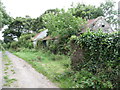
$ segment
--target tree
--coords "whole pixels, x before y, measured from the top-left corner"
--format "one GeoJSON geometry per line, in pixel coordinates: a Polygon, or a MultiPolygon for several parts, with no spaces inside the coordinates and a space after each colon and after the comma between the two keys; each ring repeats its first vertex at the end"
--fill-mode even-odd
{"type": "Polygon", "coordinates": [[[47,14],[43,17],[46,28],[49,30],[49,34],[54,37],[56,36],[65,37],[63,36],[67,37],[68,35],[68,37],[72,35],[77,33],[84,24],[85,20],[81,19],[83,18],[73,16],[71,13],[63,11],[65,10],[63,9],[60,11],[61,12],[55,15],[53,13],[49,13],[47,14]]]}
{"type": "Polygon", "coordinates": [[[64,9],[63,9],[59,11],[60,12],[56,14],[52,13],[45,14],[43,18],[45,26],[48,30],[48,34],[51,36],[56,38],[56,37],[58,38],[57,42],[53,41],[52,43],[52,39],[49,43],[50,43],[49,47],[50,47],[49,49],[54,53],[61,52],[65,54],[67,54],[67,53],[69,50],[68,41],[69,43],[69,38],[73,35],[79,34],[77,33],[80,32],[83,26],[84,26],[85,20],[81,19],[83,18],[73,16],[72,13],[67,12],[66,13],[64,9]]]}
{"type": "Polygon", "coordinates": [[[53,13],[54,15],[59,13],[59,9],[55,8],[57,9],[49,9],[45,11],[42,15],[42,16],[49,13],[53,13]]]}
{"type": "Polygon", "coordinates": [[[32,30],[35,32],[37,32],[41,29],[45,28],[45,26],[43,22],[42,16],[39,16],[41,17],[37,17],[36,19],[33,19],[31,29],[32,30]]]}
{"type": "Polygon", "coordinates": [[[99,16],[103,16],[103,13],[101,8],[90,5],[80,4],[81,3],[77,4],[77,6],[72,5],[72,8],[69,8],[69,12],[70,12],[74,15],[72,16],[81,17],[85,19],[93,19],[98,17],[99,16]]]}
{"type": "Polygon", "coordinates": [[[33,20],[32,25],[32,30],[36,32],[39,32],[40,29],[46,28],[45,24],[44,23],[43,18],[46,14],[50,14],[50,13],[54,14],[54,15],[59,13],[59,9],[49,9],[47,10],[40,16],[33,20]]]}
{"type": "Polygon", "coordinates": [[[31,38],[35,35],[33,34],[22,34],[19,39],[18,41],[15,41],[11,43],[11,48],[15,49],[16,50],[19,48],[23,47],[24,48],[33,48],[33,44],[31,38]]]}
{"type": "Polygon", "coordinates": [[[0,28],[1,28],[5,25],[9,24],[10,23],[12,19],[6,12],[5,8],[0,0],[0,28]]]}
{"type": "Polygon", "coordinates": [[[115,4],[115,2],[113,2],[109,0],[109,1],[104,2],[106,3],[101,3],[100,8],[101,8],[103,13],[104,13],[104,18],[105,16],[106,21],[112,25],[114,25],[117,29],[117,24],[118,22],[117,17],[118,19],[117,14],[117,10],[114,10],[115,4]]]}
{"type": "Polygon", "coordinates": [[[19,39],[18,38],[24,33],[31,33],[32,29],[31,31],[32,24],[33,20],[32,22],[33,18],[32,20],[31,18],[27,16],[28,17],[22,18],[24,17],[18,17],[13,20],[8,26],[8,28],[3,31],[4,35],[3,35],[5,43],[11,42],[14,41],[15,38],[19,39]]]}

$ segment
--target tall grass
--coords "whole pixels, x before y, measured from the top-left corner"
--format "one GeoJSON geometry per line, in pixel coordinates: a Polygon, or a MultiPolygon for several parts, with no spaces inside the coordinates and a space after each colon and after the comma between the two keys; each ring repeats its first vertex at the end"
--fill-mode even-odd
{"type": "Polygon", "coordinates": [[[57,86],[63,88],[97,88],[95,89],[104,88],[112,88],[112,86],[111,82],[107,81],[103,82],[100,78],[85,70],[82,70],[78,72],[79,71],[72,71],[70,65],[71,67],[70,57],[63,55],[55,55],[51,53],[48,50],[47,52],[43,50],[35,51],[37,50],[30,50],[25,49],[25,50],[17,52],[14,52],[14,54],[28,62],[28,63],[32,65],[32,67],[36,69],[36,71],[37,71],[48,77],[52,82],[56,83],[57,86]]]}
{"type": "MultiPolygon", "coordinates": [[[[70,70],[70,58],[68,56],[62,55],[55,55],[49,52],[44,51],[40,50],[42,51],[28,50],[23,50],[25,51],[15,52],[13,53],[18,56],[19,57],[20,57],[26,61],[30,64],[33,65],[31,66],[37,70],[35,71],[37,71],[45,75],[46,76],[52,81],[57,83],[59,82],[56,82],[55,77],[58,75],[70,70]]],[[[61,84],[57,85],[60,86],[60,85],[61,84]]]]}

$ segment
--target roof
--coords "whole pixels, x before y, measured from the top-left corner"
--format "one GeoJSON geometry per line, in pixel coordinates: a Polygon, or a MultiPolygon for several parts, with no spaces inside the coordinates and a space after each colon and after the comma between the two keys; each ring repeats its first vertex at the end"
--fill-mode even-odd
{"type": "Polygon", "coordinates": [[[47,35],[48,29],[45,30],[35,35],[32,39],[34,41],[45,38],[47,35]]]}
{"type": "Polygon", "coordinates": [[[49,36],[46,37],[41,40],[48,40],[53,39],[49,36]]]}
{"type": "MultiPolygon", "coordinates": [[[[92,19],[88,20],[86,25],[85,26],[82,30],[81,33],[87,32],[86,31],[86,29],[89,28],[93,29],[93,28],[99,20],[105,21],[105,18],[102,16],[98,17],[96,19],[92,19]]],[[[108,27],[110,27],[110,25],[106,22],[108,27]]],[[[97,30],[97,29],[96,28],[96,30],[97,30]]]]}
{"type": "Polygon", "coordinates": [[[32,38],[34,39],[41,34],[41,32],[37,34],[32,38]]]}
{"type": "Polygon", "coordinates": [[[96,20],[94,19],[90,19],[92,20],[89,20],[88,19],[87,24],[91,24],[96,20]]]}
{"type": "Polygon", "coordinates": [[[40,40],[54,40],[60,38],[58,37],[54,37],[48,36],[42,39],[40,40]]]}
{"type": "Polygon", "coordinates": [[[99,16],[101,17],[97,17],[96,19],[91,19],[87,21],[87,25],[89,25],[93,24],[99,20],[101,19],[105,19],[104,18],[103,16],[99,16]]]}
{"type": "Polygon", "coordinates": [[[32,39],[33,41],[40,40],[54,40],[59,38],[57,37],[55,37],[47,36],[48,29],[45,30],[35,35],[32,39]]]}

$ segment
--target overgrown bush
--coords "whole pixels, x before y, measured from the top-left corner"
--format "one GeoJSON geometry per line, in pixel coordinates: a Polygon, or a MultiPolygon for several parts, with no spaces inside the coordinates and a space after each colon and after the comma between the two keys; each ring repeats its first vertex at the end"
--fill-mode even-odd
{"type": "Polygon", "coordinates": [[[71,35],[74,35],[81,31],[81,27],[82,29],[85,23],[85,20],[79,17],[76,17],[72,15],[73,14],[69,12],[65,12],[65,10],[61,9],[63,10],[58,10],[58,13],[57,14],[51,13],[45,14],[43,18],[46,28],[49,30],[48,33],[52,38],[58,38],[57,41],[57,43],[53,41],[48,42],[51,44],[49,44],[51,51],[55,51],[54,50],[57,52],[68,53],[69,50],[67,44],[71,35]]]}
{"type": "Polygon", "coordinates": [[[120,62],[120,32],[115,32],[117,33],[110,34],[99,32],[96,33],[92,32],[87,32],[77,37],[76,37],[71,40],[75,43],[73,44],[77,44],[77,47],[73,53],[72,64],[73,69],[78,70],[85,69],[90,72],[91,72],[95,75],[98,75],[101,79],[102,77],[103,81],[110,80],[115,88],[120,88],[118,84],[119,84],[120,80],[120,62]],[[80,50],[82,50],[80,54],[76,56],[76,54],[80,52],[80,50]],[[73,64],[76,62],[77,59],[77,64],[73,64]],[[79,46],[79,50],[78,48],[79,46]],[[79,61],[78,59],[79,57],[79,61]],[[83,57],[80,57],[81,56],[83,57]]]}
{"type": "Polygon", "coordinates": [[[69,41],[69,39],[64,40],[58,39],[56,40],[49,40],[48,42],[48,46],[47,46],[50,51],[55,54],[62,54],[69,55],[70,48],[70,44],[68,43],[69,41]]]}
{"type": "Polygon", "coordinates": [[[113,87],[110,81],[109,80],[105,81],[102,81],[102,79],[85,70],[80,70],[82,71],[78,71],[74,72],[74,71],[65,72],[62,74],[56,76],[55,79],[55,80],[59,81],[63,82],[61,81],[66,81],[66,82],[62,84],[64,86],[68,88],[92,88],[100,90],[98,89],[103,88],[113,88],[113,87]],[[69,86],[67,86],[68,83],[69,86]]]}
{"type": "Polygon", "coordinates": [[[35,35],[33,34],[23,34],[25,35],[21,35],[21,37],[17,40],[19,41],[15,41],[11,43],[11,48],[17,50],[21,48],[30,48],[28,49],[33,48],[33,44],[31,38],[35,35]]]}

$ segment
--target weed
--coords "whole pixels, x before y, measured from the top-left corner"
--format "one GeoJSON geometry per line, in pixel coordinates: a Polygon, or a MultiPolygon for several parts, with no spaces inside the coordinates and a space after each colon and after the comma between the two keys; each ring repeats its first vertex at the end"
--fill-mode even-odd
{"type": "Polygon", "coordinates": [[[4,85],[5,86],[9,86],[10,87],[13,82],[14,84],[15,80],[16,82],[17,80],[13,78],[12,79],[8,79],[7,77],[6,82],[4,85]]]}
{"type": "Polygon", "coordinates": [[[15,72],[12,68],[11,72],[14,74],[15,74],[15,72]]]}
{"type": "Polygon", "coordinates": [[[45,52],[44,53],[41,51],[36,52],[28,51],[29,50],[25,51],[25,49],[23,53],[23,51],[19,52],[17,52],[14,54],[24,59],[25,60],[35,68],[36,70],[37,71],[43,74],[49,78],[52,82],[57,83],[60,88],[98,88],[96,89],[101,88],[111,88],[113,87],[111,83],[112,82],[106,81],[103,82],[101,78],[99,78],[91,73],[85,70],[83,70],[79,72],[72,71],[70,65],[70,58],[68,56],[62,55],[55,55],[45,52]],[[41,57],[41,61],[43,62],[38,62],[38,57],[41,57]],[[54,57],[54,61],[53,59],[54,57]]]}
{"type": "Polygon", "coordinates": [[[3,77],[5,78],[3,79],[8,79],[9,76],[7,75],[3,77]]]}
{"type": "Polygon", "coordinates": [[[5,73],[4,79],[5,81],[4,86],[6,86],[10,87],[12,83],[15,83],[13,82],[18,81],[14,78],[10,79],[10,75],[9,77],[8,73],[9,75],[8,71],[11,71],[13,75],[14,73],[15,75],[15,71],[12,69],[10,68],[13,68],[11,60],[8,59],[10,58],[6,57],[8,56],[4,54],[3,57],[3,61],[5,62],[4,66],[5,65],[4,73],[5,73]]]}
{"type": "Polygon", "coordinates": [[[28,62],[28,63],[32,65],[32,67],[36,69],[36,71],[37,71],[41,73],[48,77],[51,81],[61,84],[63,82],[56,82],[55,78],[53,77],[55,77],[59,74],[61,74],[68,70],[70,65],[70,58],[64,55],[55,55],[48,52],[39,51],[37,52],[38,51],[34,52],[36,51],[32,52],[31,50],[29,51],[27,50],[26,52],[25,49],[23,53],[23,51],[14,53],[16,55],[22,58],[28,62]]]}
{"type": "Polygon", "coordinates": [[[10,67],[5,67],[4,71],[7,71],[9,68],[10,67]]]}

